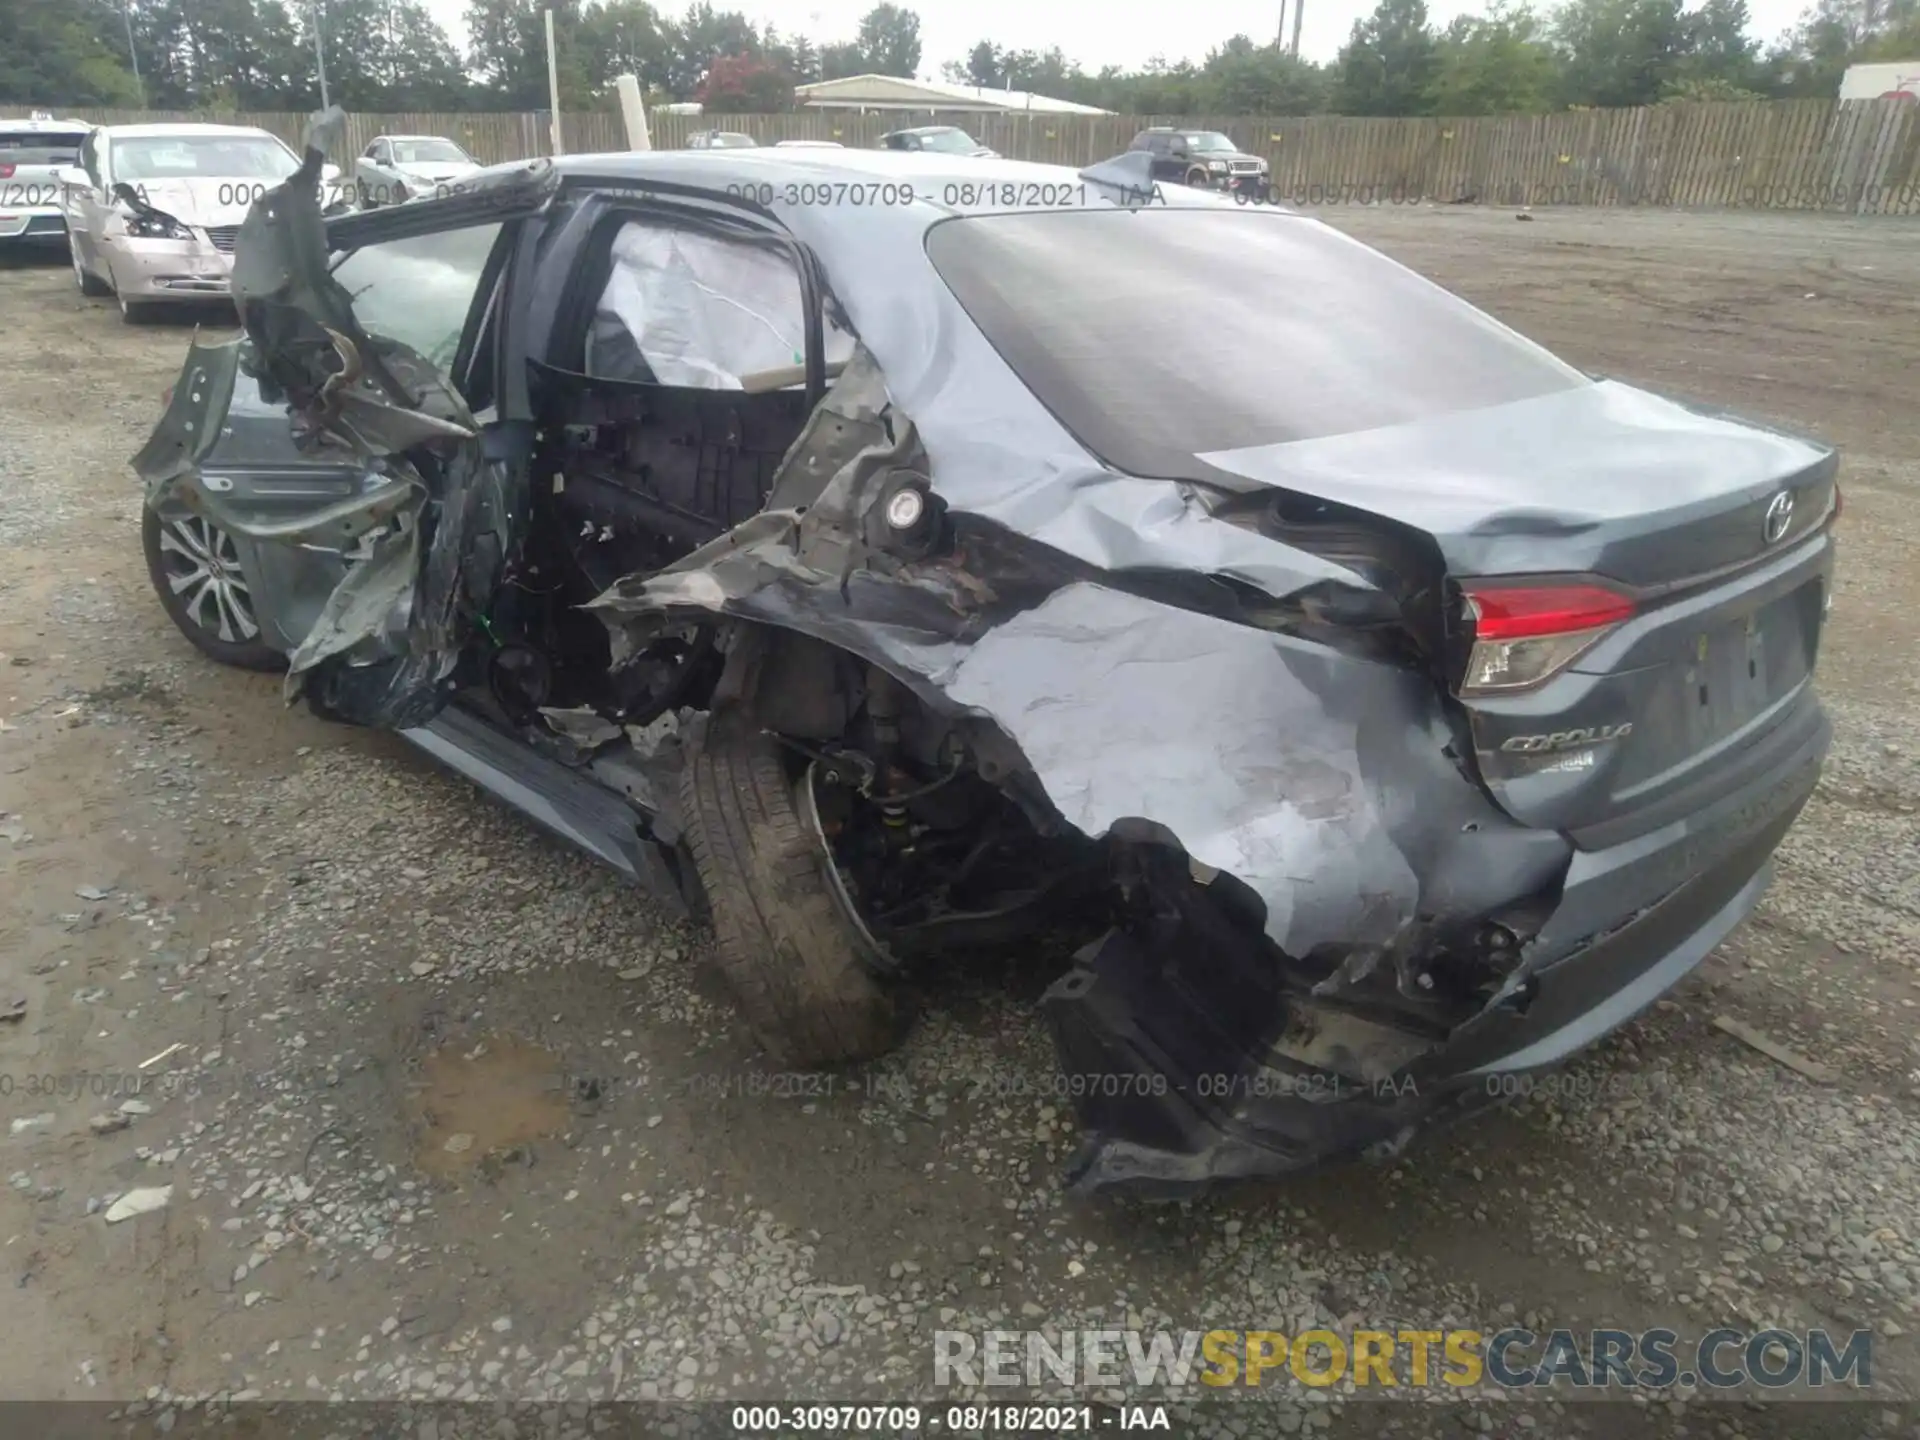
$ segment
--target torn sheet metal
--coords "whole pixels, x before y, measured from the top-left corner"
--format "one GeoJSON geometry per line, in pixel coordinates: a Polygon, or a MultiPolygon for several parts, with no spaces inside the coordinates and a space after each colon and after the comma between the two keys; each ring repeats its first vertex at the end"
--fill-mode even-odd
{"type": "Polygon", "coordinates": [[[336,551],[345,571],[290,658],[285,690],[289,702],[305,693],[322,714],[351,723],[399,728],[422,725],[443,706],[474,616],[483,614],[515,537],[514,518],[525,513],[525,475],[485,456],[474,417],[440,371],[413,349],[364,329],[345,290],[329,272],[330,249],[319,204],[319,176],[326,150],[338,144],[345,117],[336,107],[312,125],[301,169],[254,204],[237,244],[233,288],[248,340],[213,346],[196,339],[184,377],[158,430],[134,462],[156,510],[184,505],[245,540],[336,551]],[[263,398],[288,404],[298,445],[316,458],[337,458],[363,475],[358,491],[291,518],[237,512],[199,484],[197,466],[214,447],[241,367],[257,380],[263,398]]]}
{"type": "Polygon", "coordinates": [[[1448,740],[1424,676],[1129,593],[1046,547],[970,520],[952,553],[917,563],[890,555],[865,532],[877,485],[896,471],[925,465],[916,428],[887,409],[878,370],[861,351],[789,454],[774,491],[789,500],[658,573],[619,582],[593,603],[613,631],[617,651],[634,648],[657,615],[705,609],[801,631],[880,665],[941,711],[984,717],[1017,744],[1059,815],[1088,836],[1134,832],[1172,836],[1195,860],[1245,881],[1267,906],[1267,933],[1287,954],[1304,955],[1323,943],[1389,947],[1424,917],[1478,914],[1554,877],[1567,863],[1565,842],[1509,821],[1447,757],[1448,740]]]}

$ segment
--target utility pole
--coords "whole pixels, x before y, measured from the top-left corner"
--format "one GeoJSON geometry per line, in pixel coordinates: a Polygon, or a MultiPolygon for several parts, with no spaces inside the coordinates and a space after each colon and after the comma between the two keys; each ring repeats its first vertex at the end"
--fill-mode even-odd
{"type": "Polygon", "coordinates": [[[130,63],[140,97],[140,108],[146,109],[146,99],[144,85],[140,72],[132,22],[131,0],[124,0],[123,10],[130,63]]]}
{"type": "Polygon", "coordinates": [[[1299,53],[1304,7],[1304,0],[1295,0],[1291,49],[1292,56],[1297,60],[1299,53]]]}
{"type": "Polygon", "coordinates": [[[553,13],[551,9],[544,11],[544,21],[551,110],[551,152],[556,157],[564,154],[560,99],[553,13]]]}
{"type": "Polygon", "coordinates": [[[1285,50],[1287,43],[1287,5],[1286,0],[1280,0],[1278,24],[1275,46],[1277,50],[1285,50]]]}
{"type": "Polygon", "coordinates": [[[313,0],[312,9],[312,18],[314,42],[320,92],[320,106],[323,111],[329,108],[329,94],[321,29],[321,0],[313,0]]]}

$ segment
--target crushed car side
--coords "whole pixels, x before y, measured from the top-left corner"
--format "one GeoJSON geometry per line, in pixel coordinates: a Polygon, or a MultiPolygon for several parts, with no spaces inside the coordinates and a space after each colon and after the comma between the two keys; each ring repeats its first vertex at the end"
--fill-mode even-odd
{"type": "MultiPolygon", "coordinates": [[[[757,153],[570,160],[503,264],[491,459],[516,477],[503,495],[560,496],[613,569],[579,566],[604,675],[626,706],[541,704],[536,660],[479,675],[486,724],[633,798],[668,875],[685,856],[715,910],[723,967],[762,1038],[809,1063],[873,1054],[898,1034],[892,982],[953,949],[1064,926],[1082,944],[1045,1002],[1091,1136],[1078,1181],[1173,1191],[1403,1142],[1417,1121],[1472,1090],[1480,1069],[1551,1064],[1650,1003],[1746,912],[1765,880],[1766,855],[1804,800],[1826,740],[1816,704],[1764,778],[1630,844],[1594,847],[1517,818],[1486,781],[1473,713],[1449,691],[1449,532],[1334,503],[1297,515],[1251,500],[1286,491],[1243,456],[1178,477],[1128,472],[1098,460],[990,335],[959,250],[942,269],[936,237],[977,220],[947,198],[967,184],[919,157],[757,153]],[[648,224],[730,237],[790,257],[806,311],[792,376],[680,396],[656,371],[596,375],[579,350],[618,264],[609,235],[648,224]],[[872,209],[786,202],[786,189],[820,181],[925,193],[872,209]],[[655,485],[689,435],[702,455],[700,512],[655,485]],[[796,898],[781,933],[764,933],[736,896],[781,890],[796,898]]],[[[493,609],[501,594],[535,594],[546,577],[513,528],[466,637],[490,664],[554,617],[493,609]]],[[[1050,167],[995,165],[1006,184],[1062,187],[1093,214],[1145,199],[1050,167]]],[[[1818,584],[1832,550],[1818,524],[1794,541],[1778,584],[1818,584]]],[[[1172,209],[1238,209],[1217,196],[1181,194],[1172,209]]],[[[1784,443],[1768,462],[1821,463],[1784,443]]],[[[432,680],[460,694],[459,661],[432,680]]]]}

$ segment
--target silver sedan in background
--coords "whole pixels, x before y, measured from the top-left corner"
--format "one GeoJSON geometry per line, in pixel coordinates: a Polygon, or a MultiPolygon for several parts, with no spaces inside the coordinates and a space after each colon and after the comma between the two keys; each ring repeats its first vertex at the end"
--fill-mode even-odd
{"type": "Polygon", "coordinates": [[[354,163],[354,199],[363,208],[400,203],[444,192],[441,188],[481,169],[479,163],[451,139],[439,136],[387,135],[376,137],[354,163]]]}
{"type": "MultiPolygon", "coordinates": [[[[65,216],[76,283],[85,295],[117,297],[124,319],[137,323],[163,305],[227,299],[237,231],[254,201],[297,170],[300,160],[293,150],[269,131],[248,127],[202,124],[146,124],[95,127],[81,144],[77,165],[61,171],[61,207],[65,216]]],[[[323,173],[327,205],[338,205],[338,166],[328,165],[323,173]]]]}

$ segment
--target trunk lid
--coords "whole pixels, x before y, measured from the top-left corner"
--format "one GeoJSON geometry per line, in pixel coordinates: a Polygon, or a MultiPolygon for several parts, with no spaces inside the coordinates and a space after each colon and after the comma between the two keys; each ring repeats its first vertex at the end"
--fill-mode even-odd
{"type": "Polygon", "coordinates": [[[1607,846],[1676,820],[1743,785],[1756,783],[1820,713],[1810,687],[1832,570],[1837,458],[1830,448],[1689,407],[1613,382],[1599,382],[1503,405],[1337,436],[1200,456],[1228,488],[1269,487],[1375,515],[1431,538],[1450,591],[1449,686],[1471,722],[1478,773],[1502,806],[1521,822],[1567,832],[1582,846],[1607,846]],[[1501,596],[1540,606],[1538,633],[1579,632],[1567,655],[1532,683],[1474,685],[1468,661],[1474,641],[1514,625],[1501,596]],[[1482,593],[1477,620],[1467,594],[1482,593]]]}

